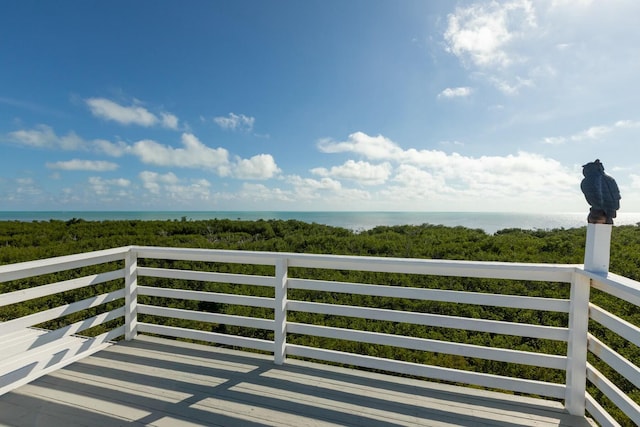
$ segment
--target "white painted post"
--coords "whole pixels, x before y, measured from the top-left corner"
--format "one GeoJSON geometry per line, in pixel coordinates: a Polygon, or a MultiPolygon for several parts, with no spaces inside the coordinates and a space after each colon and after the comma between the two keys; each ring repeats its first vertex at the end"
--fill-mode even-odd
{"type": "Polygon", "coordinates": [[[275,295],[275,309],[274,318],[275,322],[274,333],[274,364],[281,365],[284,363],[286,355],[286,334],[287,312],[287,294],[288,272],[288,264],[287,259],[283,257],[277,260],[275,274],[276,278],[275,295]]]}
{"type": "Polygon", "coordinates": [[[584,270],[603,275],[607,275],[609,270],[610,248],[612,228],[612,224],[588,224],[587,229],[587,234],[585,251],[584,270]]]}
{"type": "MultiPolygon", "coordinates": [[[[584,416],[585,412],[586,384],[587,347],[588,324],[589,318],[589,302],[591,279],[579,273],[574,273],[571,286],[569,322],[569,333],[566,389],[565,406],[568,412],[573,415],[584,416]]],[[[584,264],[584,270],[604,276],[608,274],[609,267],[612,224],[594,224],[588,223],[587,228],[587,233],[584,264]]]]}
{"type": "Polygon", "coordinates": [[[135,338],[137,334],[137,253],[132,249],[130,249],[125,256],[125,340],[131,340],[135,338]]]}
{"type": "Polygon", "coordinates": [[[567,359],[565,405],[566,409],[572,415],[585,416],[586,389],[587,349],[587,340],[589,313],[590,278],[575,272],[572,279],[571,287],[569,321],[569,335],[567,359]]]}

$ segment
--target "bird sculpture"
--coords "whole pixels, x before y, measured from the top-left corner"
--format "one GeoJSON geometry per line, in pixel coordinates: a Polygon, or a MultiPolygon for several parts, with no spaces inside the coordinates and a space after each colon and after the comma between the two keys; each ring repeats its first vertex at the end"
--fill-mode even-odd
{"type": "Polygon", "coordinates": [[[581,183],[581,189],[585,196],[586,200],[591,206],[589,214],[587,218],[588,223],[597,224],[613,224],[613,220],[616,216],[616,212],[619,208],[621,198],[618,186],[613,178],[604,172],[604,165],[597,159],[582,166],[584,178],[581,183]]]}

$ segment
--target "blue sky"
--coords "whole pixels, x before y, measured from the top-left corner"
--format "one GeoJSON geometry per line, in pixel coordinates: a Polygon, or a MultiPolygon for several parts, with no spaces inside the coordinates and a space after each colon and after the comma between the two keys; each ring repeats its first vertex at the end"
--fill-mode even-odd
{"type": "Polygon", "coordinates": [[[392,1],[371,0],[247,1],[22,1],[0,3],[0,210],[350,210],[587,212],[588,207],[580,191],[581,165],[598,157],[621,187],[621,211],[640,212],[640,25],[640,3],[634,0],[392,1]]]}

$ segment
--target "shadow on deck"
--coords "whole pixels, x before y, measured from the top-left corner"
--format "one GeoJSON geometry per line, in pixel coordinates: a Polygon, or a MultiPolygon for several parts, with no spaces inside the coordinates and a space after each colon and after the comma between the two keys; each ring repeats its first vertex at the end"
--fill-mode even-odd
{"type": "Polygon", "coordinates": [[[127,425],[178,426],[340,426],[390,427],[395,426],[592,426],[585,418],[568,416],[560,403],[372,373],[289,359],[284,366],[275,366],[271,356],[186,343],[140,335],[136,340],[115,345],[32,382],[0,397],[0,425],[17,426],[104,426],[127,425]]]}

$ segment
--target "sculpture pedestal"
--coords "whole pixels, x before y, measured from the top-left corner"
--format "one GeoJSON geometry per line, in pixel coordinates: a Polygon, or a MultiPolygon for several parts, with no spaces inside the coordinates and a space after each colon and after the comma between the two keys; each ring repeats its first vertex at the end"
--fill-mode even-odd
{"type": "Polygon", "coordinates": [[[609,270],[610,250],[612,224],[590,224],[587,225],[587,231],[585,252],[584,265],[584,270],[603,275],[607,275],[609,270]]]}

